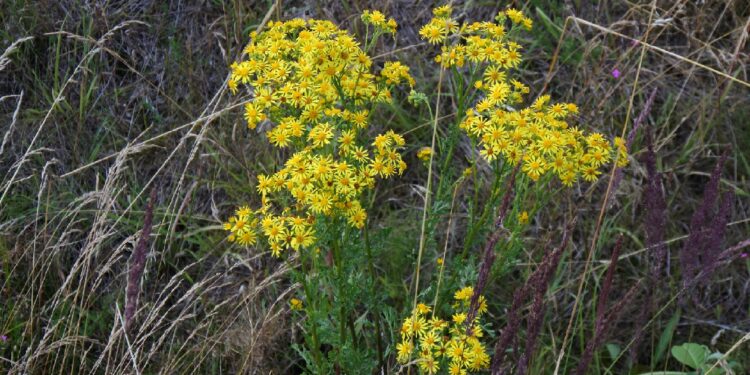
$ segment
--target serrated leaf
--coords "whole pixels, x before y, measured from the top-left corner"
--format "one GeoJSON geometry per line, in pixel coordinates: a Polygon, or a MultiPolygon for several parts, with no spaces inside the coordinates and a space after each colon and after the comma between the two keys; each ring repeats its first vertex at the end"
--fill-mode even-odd
{"type": "Polygon", "coordinates": [[[673,346],[671,352],[673,357],[681,363],[694,369],[698,369],[705,363],[707,358],[710,354],[710,350],[704,345],[693,343],[686,343],[679,346],[673,346]]]}

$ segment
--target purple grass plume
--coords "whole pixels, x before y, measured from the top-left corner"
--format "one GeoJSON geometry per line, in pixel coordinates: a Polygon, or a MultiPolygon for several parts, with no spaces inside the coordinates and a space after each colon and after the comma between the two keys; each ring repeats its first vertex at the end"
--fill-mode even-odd
{"type": "MultiPolygon", "coordinates": [[[[634,120],[633,125],[625,141],[626,150],[630,151],[636,135],[642,125],[651,111],[658,90],[655,87],[651,92],[644,105],[642,110],[636,119],[634,120]]],[[[623,178],[623,168],[617,167],[614,177],[610,194],[608,198],[608,205],[611,206],[614,202],[614,192],[616,192],[623,178]]]]}
{"type": "Polygon", "coordinates": [[[596,310],[596,314],[594,331],[591,338],[588,342],[575,373],[579,375],[585,374],[589,366],[594,354],[599,348],[611,331],[614,325],[619,319],[624,307],[632,300],[640,286],[640,282],[631,287],[621,299],[611,308],[607,310],[615,273],[623,242],[623,238],[621,235],[617,241],[613,250],[609,266],[599,294],[596,310]]]}
{"type": "MultiPolygon", "coordinates": [[[[646,167],[647,174],[642,203],[644,210],[644,223],[646,235],[645,244],[648,252],[649,272],[647,276],[648,285],[660,285],[667,266],[667,247],[665,243],[667,216],[667,210],[665,193],[662,182],[662,174],[657,171],[657,160],[653,145],[653,138],[650,128],[646,133],[647,150],[642,159],[646,167]]],[[[654,310],[657,288],[645,288],[644,304],[636,319],[634,340],[629,353],[631,363],[637,361],[638,350],[643,338],[646,325],[654,310]]]]}
{"type": "Polygon", "coordinates": [[[569,234],[572,230],[572,227],[565,229],[561,245],[546,256],[537,271],[530,279],[531,288],[534,292],[531,308],[527,320],[527,329],[525,350],[520,356],[517,365],[517,374],[523,375],[527,372],[533,355],[536,348],[536,343],[543,324],[546,307],[544,303],[544,298],[560,261],[563,253],[567,246],[569,239],[569,234]]]}
{"type": "Polygon", "coordinates": [[[631,303],[636,295],[641,286],[641,282],[639,281],[633,285],[617,303],[599,317],[599,313],[595,325],[595,329],[593,337],[588,341],[580,362],[576,370],[575,374],[580,375],[585,374],[593,357],[593,353],[597,351],[611,333],[621,316],[625,306],[631,303]]]}
{"type": "Polygon", "coordinates": [[[498,210],[498,215],[494,223],[493,230],[485,246],[482,263],[479,270],[476,284],[470,302],[470,307],[467,314],[467,334],[471,334],[470,330],[478,312],[479,304],[479,296],[482,294],[485,287],[493,264],[495,260],[495,247],[500,239],[504,228],[503,224],[510,208],[510,205],[513,200],[515,182],[521,163],[518,163],[511,173],[509,177],[501,204],[498,210]]]}
{"type": "Polygon", "coordinates": [[[125,316],[125,325],[126,331],[129,331],[138,305],[138,298],[141,278],[144,271],[149,240],[152,228],[153,210],[154,202],[156,198],[156,189],[152,188],[147,206],[145,210],[144,222],[140,237],[134,251],[131,256],[131,264],[129,272],[126,295],[125,316]]]}
{"type": "Polygon", "coordinates": [[[518,353],[520,344],[518,336],[521,320],[520,311],[524,303],[533,291],[533,297],[532,308],[527,319],[527,340],[524,352],[518,360],[518,374],[524,374],[530,363],[530,358],[535,347],[536,340],[542,325],[545,311],[543,300],[552,277],[556,270],[562,255],[569,241],[569,236],[575,224],[575,220],[566,226],[561,245],[556,249],[546,254],[540,265],[529,278],[524,286],[517,290],[514,294],[512,304],[507,314],[507,322],[496,344],[490,368],[492,374],[504,374],[509,370],[504,361],[507,351],[512,348],[514,353],[518,353]]]}
{"type": "Polygon", "coordinates": [[[722,169],[728,156],[728,152],[724,152],[718,161],[704,190],[703,200],[692,216],[688,238],[680,253],[679,259],[682,273],[682,282],[685,293],[681,295],[681,304],[686,305],[686,297],[692,297],[695,304],[699,305],[695,291],[697,286],[702,285],[705,280],[711,277],[721,261],[721,254],[727,225],[730,217],[734,196],[732,192],[720,193],[720,178],[722,169]]]}

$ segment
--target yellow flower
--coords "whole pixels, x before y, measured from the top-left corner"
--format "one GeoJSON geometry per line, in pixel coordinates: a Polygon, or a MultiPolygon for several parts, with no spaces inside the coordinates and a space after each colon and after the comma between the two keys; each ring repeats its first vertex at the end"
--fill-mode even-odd
{"type": "Polygon", "coordinates": [[[431,310],[431,308],[425,304],[421,303],[419,303],[418,305],[417,303],[416,309],[417,313],[423,315],[429,313],[431,310]]]}
{"type": "Polygon", "coordinates": [[[420,369],[424,372],[428,374],[435,374],[439,369],[438,363],[432,356],[428,355],[428,356],[423,357],[418,361],[418,365],[420,369]]]}
{"type": "Polygon", "coordinates": [[[530,155],[525,158],[523,167],[523,171],[534,181],[538,180],[540,176],[544,173],[545,169],[545,164],[543,160],[539,157],[535,155],[530,155]]]}
{"type": "Polygon", "coordinates": [[[238,87],[239,81],[235,79],[229,79],[227,83],[227,86],[232,94],[236,94],[238,90],[238,87]]]}
{"type": "MultiPolygon", "coordinates": [[[[449,364],[448,373],[459,374],[488,369],[490,358],[481,340],[484,336],[479,320],[481,315],[486,312],[487,307],[485,298],[480,295],[480,301],[479,313],[473,323],[470,336],[466,334],[466,322],[469,305],[468,301],[473,293],[473,287],[465,287],[456,292],[457,299],[464,302],[453,306],[455,311],[451,324],[434,315],[426,324],[422,318],[418,306],[415,316],[406,317],[401,330],[402,343],[397,348],[399,352],[399,362],[404,363],[408,362],[412,353],[415,348],[418,354],[417,362],[422,372],[428,372],[433,370],[431,358],[437,366],[441,360],[449,364]],[[419,334],[419,328],[414,327],[423,327],[424,333],[419,334]],[[416,342],[417,348],[412,345],[416,342]]],[[[440,369],[435,366],[434,371],[440,369]]]]}
{"type": "Polygon", "coordinates": [[[426,40],[432,44],[438,44],[443,42],[447,36],[447,32],[436,23],[431,22],[421,28],[419,32],[421,38],[426,40]]]}
{"type": "Polygon", "coordinates": [[[298,250],[302,247],[308,247],[312,245],[315,241],[315,232],[310,227],[305,229],[300,229],[294,230],[294,234],[291,240],[290,245],[293,249],[298,250]]]}
{"type": "Polygon", "coordinates": [[[247,103],[245,106],[245,115],[244,115],[247,125],[250,129],[254,129],[261,120],[265,119],[265,115],[257,109],[253,103],[247,103]]]}
{"type": "Polygon", "coordinates": [[[450,17],[452,13],[452,7],[449,3],[445,5],[441,6],[433,9],[433,15],[438,18],[450,17]]]}
{"type": "Polygon", "coordinates": [[[599,169],[592,165],[587,165],[589,166],[585,166],[581,172],[585,181],[593,182],[596,181],[601,173],[599,169]]]}
{"type": "Polygon", "coordinates": [[[450,341],[447,352],[447,356],[451,359],[452,362],[455,362],[463,365],[466,361],[467,357],[465,343],[461,340],[454,339],[450,341]]]}
{"type": "Polygon", "coordinates": [[[383,68],[381,71],[381,76],[385,78],[385,83],[388,85],[396,85],[400,84],[404,82],[409,84],[410,87],[414,87],[415,81],[410,75],[409,72],[409,67],[404,65],[400,62],[396,61],[390,61],[385,63],[383,68]]]}
{"type": "Polygon", "coordinates": [[[397,345],[397,358],[398,362],[403,364],[408,362],[412,352],[414,351],[414,346],[412,342],[405,340],[398,344],[397,345]]]}
{"type": "Polygon", "coordinates": [[[366,212],[360,207],[357,207],[350,209],[347,218],[349,223],[353,226],[360,229],[364,227],[367,216],[366,212]]]}
{"type": "Polygon", "coordinates": [[[529,18],[524,17],[521,23],[525,29],[530,30],[532,29],[533,25],[533,21],[529,18]]]}
{"type": "Polygon", "coordinates": [[[296,298],[292,298],[290,301],[290,306],[292,310],[302,310],[303,308],[303,302],[300,300],[296,298]]]}
{"type": "Polygon", "coordinates": [[[256,243],[257,238],[257,234],[252,230],[246,230],[241,233],[236,235],[236,242],[240,245],[246,246],[253,245],[256,243]]]}
{"type": "Polygon", "coordinates": [[[449,367],[448,374],[451,375],[464,375],[467,373],[465,369],[463,369],[460,363],[456,362],[452,362],[449,367]]]}
{"type": "Polygon", "coordinates": [[[308,141],[312,143],[313,147],[322,147],[329,144],[333,136],[333,132],[332,128],[329,124],[325,123],[324,124],[320,124],[313,128],[309,133],[308,137],[308,141]]]}
{"type": "Polygon", "coordinates": [[[427,332],[420,340],[420,347],[424,349],[432,350],[434,346],[439,344],[440,340],[439,336],[434,332],[427,332]]]}
{"type": "Polygon", "coordinates": [[[521,225],[528,223],[529,219],[529,215],[527,211],[523,211],[519,214],[518,221],[521,225]]]}
{"type": "Polygon", "coordinates": [[[466,314],[462,313],[457,313],[459,314],[454,314],[452,318],[453,322],[457,324],[461,324],[465,322],[467,317],[466,314]]]}
{"type": "Polygon", "coordinates": [[[464,301],[468,300],[472,297],[473,293],[473,287],[469,286],[468,286],[459,290],[454,294],[454,298],[458,301],[464,301]]]}
{"type": "Polygon", "coordinates": [[[365,10],[361,17],[364,23],[371,25],[382,32],[389,33],[395,33],[397,25],[395,20],[391,18],[387,20],[384,14],[379,11],[375,10],[365,10]]]}
{"type": "Polygon", "coordinates": [[[511,19],[512,23],[519,24],[523,22],[524,16],[522,12],[512,8],[507,10],[506,9],[505,13],[509,19],[511,19]]]}
{"type": "Polygon", "coordinates": [[[500,65],[491,65],[484,71],[483,75],[485,80],[489,84],[497,84],[506,80],[506,72],[502,71],[500,65]]]}
{"type": "Polygon", "coordinates": [[[424,318],[420,316],[417,316],[410,320],[410,325],[409,330],[410,334],[418,337],[422,337],[426,332],[427,327],[426,322],[424,318]]]}
{"type": "Polygon", "coordinates": [[[318,193],[312,195],[310,203],[311,209],[313,213],[320,214],[327,214],[331,209],[333,203],[331,197],[324,193],[318,193]]]}
{"type": "Polygon", "coordinates": [[[429,160],[433,152],[432,148],[428,147],[421,147],[417,153],[417,156],[420,160],[427,161],[429,160]]]}

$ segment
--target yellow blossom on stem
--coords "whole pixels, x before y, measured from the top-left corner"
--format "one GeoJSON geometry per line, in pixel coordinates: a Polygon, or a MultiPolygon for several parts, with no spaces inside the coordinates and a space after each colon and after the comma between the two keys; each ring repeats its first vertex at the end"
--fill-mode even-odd
{"type": "MultiPolygon", "coordinates": [[[[254,129],[262,122],[268,125],[264,133],[271,145],[289,150],[289,157],[274,174],[258,176],[256,189],[261,196],[262,206],[254,211],[248,209],[230,218],[223,227],[229,232],[228,240],[246,246],[255,245],[260,234],[264,237],[274,256],[280,256],[285,249],[297,250],[314,247],[316,240],[316,223],[320,217],[341,218],[352,227],[363,228],[368,215],[359,200],[363,193],[374,186],[376,177],[387,178],[403,172],[406,166],[400,154],[406,140],[391,130],[368,140],[369,112],[376,104],[391,102],[393,95],[391,90],[400,85],[415,85],[407,66],[396,61],[386,63],[378,76],[372,72],[372,62],[352,35],[328,21],[295,19],[269,23],[265,31],[251,34],[251,41],[244,49],[243,59],[232,64],[228,87],[232,93],[238,93],[241,85],[248,86],[253,97],[244,107],[244,118],[249,128],[254,129]]],[[[376,33],[395,32],[396,22],[375,10],[363,12],[362,21],[376,28],[376,33]]]]}
{"type": "Polygon", "coordinates": [[[482,77],[471,85],[477,93],[478,101],[466,114],[460,126],[476,143],[481,157],[491,163],[500,160],[514,164],[521,162],[523,173],[535,182],[548,174],[554,175],[566,186],[570,186],[580,178],[586,181],[596,181],[605,165],[614,161],[621,167],[627,165],[628,159],[624,141],[615,138],[614,146],[599,133],[587,134],[566,122],[578,113],[578,106],[570,103],[552,103],[549,95],[543,95],[526,107],[517,108],[530,92],[530,88],[518,80],[510,78],[523,59],[523,46],[513,40],[520,29],[530,29],[534,23],[520,11],[512,8],[499,13],[494,22],[476,22],[459,26],[451,17],[451,7],[439,7],[433,11],[434,16],[420,31],[420,36],[432,44],[443,44],[435,59],[445,68],[469,66],[482,77]],[[510,31],[506,30],[507,20],[510,20],[510,31]]]}
{"type": "Polygon", "coordinates": [[[427,322],[425,316],[433,311],[425,304],[418,304],[410,316],[405,319],[401,329],[401,342],[396,345],[398,362],[404,364],[408,363],[416,356],[415,362],[422,373],[432,374],[443,368],[452,374],[463,374],[484,370],[489,367],[490,357],[484,345],[480,339],[485,336],[483,329],[479,322],[480,317],[487,312],[486,300],[480,295],[480,305],[474,320],[470,325],[471,329],[467,330],[467,318],[473,288],[469,286],[459,289],[455,294],[454,313],[450,322],[444,320],[434,315],[427,322]]]}
{"type": "Polygon", "coordinates": [[[419,149],[417,153],[417,157],[421,160],[426,161],[428,161],[433,152],[432,148],[428,147],[423,147],[419,149]]]}

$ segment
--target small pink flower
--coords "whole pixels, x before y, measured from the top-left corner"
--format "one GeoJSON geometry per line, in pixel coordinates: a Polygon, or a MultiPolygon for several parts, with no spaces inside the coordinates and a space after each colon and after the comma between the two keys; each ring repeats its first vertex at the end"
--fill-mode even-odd
{"type": "Polygon", "coordinates": [[[8,336],[6,335],[0,335],[0,341],[5,342],[8,340],[8,336]]]}
{"type": "Polygon", "coordinates": [[[621,73],[618,68],[614,68],[611,73],[614,78],[617,79],[620,77],[621,73]]]}
{"type": "Polygon", "coordinates": [[[748,258],[748,253],[743,253],[739,256],[744,259],[744,258],[748,258]]]}

